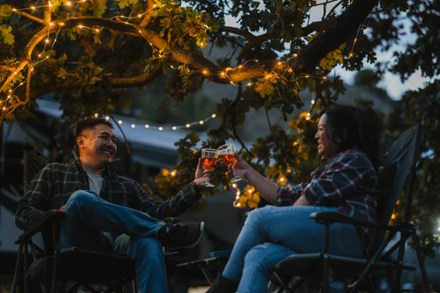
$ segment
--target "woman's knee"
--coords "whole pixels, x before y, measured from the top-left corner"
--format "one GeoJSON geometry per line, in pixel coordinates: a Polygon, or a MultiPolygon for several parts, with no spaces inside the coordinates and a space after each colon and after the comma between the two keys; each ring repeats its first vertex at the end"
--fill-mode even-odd
{"type": "Polygon", "coordinates": [[[274,207],[268,206],[265,207],[256,209],[248,213],[247,216],[246,220],[249,221],[253,222],[257,222],[261,220],[267,219],[268,216],[271,212],[272,214],[272,208],[274,207]]]}

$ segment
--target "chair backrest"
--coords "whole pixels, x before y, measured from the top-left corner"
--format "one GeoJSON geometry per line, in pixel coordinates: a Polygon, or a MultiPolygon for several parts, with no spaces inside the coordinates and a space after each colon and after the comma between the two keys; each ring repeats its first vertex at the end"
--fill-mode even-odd
{"type": "Polygon", "coordinates": [[[27,191],[29,184],[32,179],[38,172],[39,171],[49,163],[51,163],[49,159],[37,153],[36,151],[28,149],[25,149],[23,155],[23,172],[24,190],[27,191]]]}
{"type": "MultiPolygon", "coordinates": [[[[402,133],[396,141],[383,143],[380,150],[380,159],[379,180],[380,188],[377,209],[377,214],[379,223],[384,224],[389,224],[393,211],[395,210],[396,204],[402,194],[405,184],[410,182],[415,175],[416,166],[420,156],[420,147],[421,131],[419,125],[415,125],[402,133]]],[[[387,230],[379,229],[376,233],[375,243],[381,243],[385,236],[387,230]]],[[[411,205],[412,186],[406,190],[406,197],[405,204],[411,205]]]]}

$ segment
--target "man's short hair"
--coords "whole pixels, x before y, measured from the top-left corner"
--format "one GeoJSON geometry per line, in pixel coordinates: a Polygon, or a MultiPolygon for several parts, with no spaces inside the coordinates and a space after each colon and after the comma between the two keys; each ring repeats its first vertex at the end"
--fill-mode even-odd
{"type": "Polygon", "coordinates": [[[101,118],[87,118],[77,122],[75,125],[73,133],[74,141],[79,136],[84,129],[91,129],[95,127],[96,125],[103,124],[108,126],[113,129],[113,127],[112,123],[105,119],[101,118]]]}

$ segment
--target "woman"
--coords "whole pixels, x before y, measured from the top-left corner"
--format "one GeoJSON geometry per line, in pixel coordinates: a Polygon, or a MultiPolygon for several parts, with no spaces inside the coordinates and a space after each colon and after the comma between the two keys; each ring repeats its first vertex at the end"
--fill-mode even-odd
{"type": "MultiPolygon", "coordinates": [[[[380,136],[379,118],[371,108],[359,109],[351,106],[333,105],[322,113],[315,136],[318,144],[318,154],[327,159],[326,163],[313,172],[311,180],[290,188],[279,186],[264,177],[238,156],[238,162],[235,170],[237,174],[246,178],[256,189],[265,200],[272,204],[249,213],[244,226],[234,246],[229,260],[223,272],[215,281],[207,293],[226,293],[230,292],[247,293],[266,292],[270,274],[277,263],[289,255],[295,253],[307,253],[321,251],[325,235],[323,225],[314,222],[309,216],[313,212],[325,210],[335,210],[362,220],[375,222],[376,192],[378,180],[376,171],[378,163],[378,153],[380,136]]],[[[357,228],[347,224],[332,224],[330,252],[352,257],[360,257],[367,253],[375,232],[372,228],[357,228]]]]}

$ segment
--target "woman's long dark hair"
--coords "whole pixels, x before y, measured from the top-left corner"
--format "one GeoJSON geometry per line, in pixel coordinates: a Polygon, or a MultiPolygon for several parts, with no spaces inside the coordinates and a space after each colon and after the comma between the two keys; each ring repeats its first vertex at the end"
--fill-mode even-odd
{"type": "Polygon", "coordinates": [[[377,169],[379,162],[379,148],[382,130],[381,124],[377,114],[371,107],[356,107],[345,105],[333,104],[322,113],[327,115],[327,134],[329,138],[338,145],[341,151],[351,148],[356,147],[365,153],[377,169]]]}

